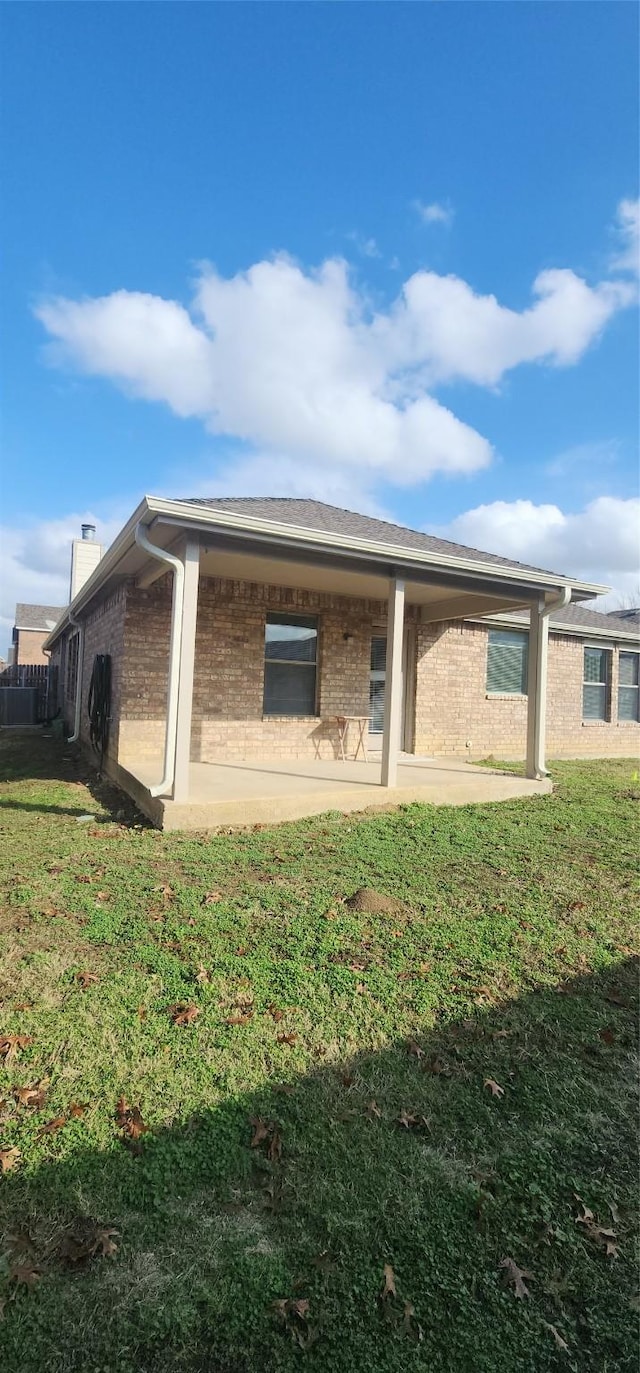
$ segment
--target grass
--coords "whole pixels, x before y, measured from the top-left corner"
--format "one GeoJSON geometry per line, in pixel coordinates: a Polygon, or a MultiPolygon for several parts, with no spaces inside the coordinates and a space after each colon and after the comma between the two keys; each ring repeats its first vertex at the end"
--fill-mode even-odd
{"type": "Polygon", "coordinates": [[[329,815],[284,826],[212,835],[161,835],[141,824],[119,794],[97,786],[72,754],[54,739],[1,737],[0,1035],[29,1038],[0,1069],[0,1149],[20,1151],[0,1182],[4,1243],[1,1270],[3,1372],[246,1373],[307,1369],[353,1373],[489,1373],[565,1369],[611,1373],[636,1367],[634,1033],[638,776],[630,762],[557,764],[554,796],[467,808],[410,807],[361,817],[329,815]],[[392,898],[391,910],[377,914],[344,905],[360,886],[392,898]],[[198,1007],[193,1024],[175,1026],[169,1008],[179,1002],[198,1007]],[[504,1258],[530,1273],[520,1299],[504,1258]],[[24,1106],[15,1091],[40,1084],[46,1099],[24,1106]],[[136,1113],[114,1118],[122,1095],[136,1113]]]}

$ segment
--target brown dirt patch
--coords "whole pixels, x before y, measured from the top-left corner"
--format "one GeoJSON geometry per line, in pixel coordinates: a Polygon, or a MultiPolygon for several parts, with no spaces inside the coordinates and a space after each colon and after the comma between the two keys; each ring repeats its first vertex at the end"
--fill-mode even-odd
{"type": "Polygon", "coordinates": [[[401,902],[371,888],[365,887],[359,889],[345,901],[345,907],[355,911],[374,915],[385,914],[396,914],[403,909],[401,902]]]}

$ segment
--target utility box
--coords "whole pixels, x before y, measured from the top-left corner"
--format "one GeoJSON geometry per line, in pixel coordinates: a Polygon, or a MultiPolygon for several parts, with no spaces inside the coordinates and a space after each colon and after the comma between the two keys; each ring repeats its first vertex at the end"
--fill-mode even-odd
{"type": "Polygon", "coordinates": [[[0,727],[28,726],[38,724],[38,701],[39,691],[37,687],[13,687],[0,687],[0,727]]]}

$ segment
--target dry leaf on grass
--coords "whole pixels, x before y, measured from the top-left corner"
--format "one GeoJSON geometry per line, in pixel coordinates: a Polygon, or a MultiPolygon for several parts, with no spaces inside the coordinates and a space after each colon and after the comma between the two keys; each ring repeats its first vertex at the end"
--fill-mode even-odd
{"type": "Polygon", "coordinates": [[[63,1128],[67,1123],[67,1117],[63,1116],[58,1116],[60,1117],[53,1118],[41,1127],[38,1133],[39,1136],[56,1133],[59,1129],[63,1128]]]}
{"type": "Polygon", "coordinates": [[[487,1078],[484,1082],[484,1087],[490,1091],[492,1096],[499,1098],[504,1096],[504,1090],[493,1078],[487,1078]]]}
{"type": "Polygon", "coordinates": [[[218,903],[223,899],[222,893],[218,891],[209,891],[204,894],[202,901],[202,904],[206,906],[218,903]]]}
{"type": "Polygon", "coordinates": [[[16,1147],[12,1147],[5,1149],[0,1149],[0,1168],[3,1174],[11,1170],[16,1167],[21,1157],[20,1150],[16,1147]]]}
{"type": "Polygon", "coordinates": [[[282,1137],[276,1122],[268,1121],[260,1117],[253,1117],[249,1119],[253,1129],[253,1135],[250,1142],[250,1148],[257,1148],[263,1143],[266,1147],[267,1157],[273,1162],[280,1162],[282,1154],[282,1137]]]}
{"type": "Polygon", "coordinates": [[[619,1254],[619,1246],[616,1233],[613,1229],[600,1226],[597,1222],[593,1212],[581,1202],[581,1198],[577,1197],[582,1207],[582,1213],[575,1218],[575,1223],[584,1227],[584,1232],[595,1244],[604,1249],[606,1258],[616,1259],[619,1254]]]}
{"type": "Polygon", "coordinates": [[[515,1261],[510,1257],[506,1257],[500,1262],[499,1267],[505,1270],[505,1283],[514,1285],[514,1293],[517,1298],[522,1299],[529,1297],[530,1293],[525,1283],[524,1279],[532,1280],[533,1274],[528,1270],[520,1269],[515,1261]]]}
{"type": "Polygon", "coordinates": [[[80,1118],[89,1107],[90,1103],[86,1102],[84,1103],[76,1102],[72,1102],[69,1108],[69,1116],[72,1118],[80,1118]]]}
{"type": "Polygon", "coordinates": [[[58,1255],[61,1260],[72,1266],[88,1263],[92,1259],[98,1257],[114,1257],[117,1252],[117,1246],[113,1240],[119,1233],[117,1229],[109,1226],[103,1226],[94,1219],[87,1217],[78,1217],[66,1230],[57,1250],[58,1255]]]}
{"type": "Polygon", "coordinates": [[[394,1271],[390,1264],[385,1264],[383,1268],[383,1280],[380,1292],[380,1299],[384,1301],[391,1297],[397,1297],[394,1271]]]}
{"type": "Polygon", "coordinates": [[[0,1036],[0,1056],[6,1064],[12,1061],[18,1056],[19,1051],[29,1046],[33,1043],[33,1037],[27,1035],[9,1034],[10,1035],[0,1036]]]}
{"type": "Polygon", "coordinates": [[[177,1026],[190,1026],[200,1014],[200,1009],[194,1004],[181,1002],[170,1006],[168,1010],[173,1022],[177,1026]]]}
{"type": "Polygon", "coordinates": [[[543,1325],[552,1333],[556,1347],[560,1350],[567,1352],[569,1351],[569,1346],[560,1334],[555,1325],[551,1324],[546,1321],[543,1321],[543,1325]]]}
{"type": "Polygon", "coordinates": [[[86,990],[89,986],[98,982],[99,980],[98,976],[88,970],[82,970],[76,974],[76,979],[81,989],[86,990]]]}
{"type": "Polygon", "coordinates": [[[18,1262],[10,1267],[8,1275],[9,1281],[17,1287],[22,1287],[31,1290],[36,1286],[41,1276],[41,1269],[27,1258],[24,1262],[18,1262]]]}
{"type": "Polygon", "coordinates": [[[375,1100],[376,1099],[371,1099],[366,1108],[365,1113],[368,1119],[372,1120],[372,1119],[376,1118],[380,1119],[382,1117],[382,1113],[375,1100]]]}
{"type": "Polygon", "coordinates": [[[240,1012],[226,1017],[225,1023],[230,1026],[242,1026],[247,1024],[253,1018],[254,1010],[249,1010],[243,1013],[240,1012]]]}
{"type": "Polygon", "coordinates": [[[203,984],[209,983],[211,979],[209,973],[202,963],[199,963],[197,972],[195,976],[198,983],[203,984]]]}
{"type": "Polygon", "coordinates": [[[138,1106],[130,1106],[123,1094],[117,1101],[115,1117],[116,1123],[129,1140],[138,1141],[143,1134],[148,1132],[148,1127],[144,1123],[138,1106]]]}
{"type": "Polygon", "coordinates": [[[295,1044],[298,1038],[298,1034],[290,1032],[291,1033],[287,1033],[276,1035],[276,1040],[279,1044],[291,1046],[295,1044]]]}
{"type": "Polygon", "coordinates": [[[42,1084],[37,1084],[34,1086],[16,1087],[12,1089],[18,1105],[40,1110],[46,1099],[46,1093],[42,1084]]]}
{"type": "Polygon", "coordinates": [[[599,1033],[599,1038],[608,1045],[612,1045],[615,1041],[616,1036],[613,1030],[609,1027],[604,1027],[599,1033]]]}
{"type": "Polygon", "coordinates": [[[414,1056],[419,1060],[424,1057],[425,1052],[415,1040],[411,1039],[407,1042],[407,1050],[410,1056],[414,1056]]]}

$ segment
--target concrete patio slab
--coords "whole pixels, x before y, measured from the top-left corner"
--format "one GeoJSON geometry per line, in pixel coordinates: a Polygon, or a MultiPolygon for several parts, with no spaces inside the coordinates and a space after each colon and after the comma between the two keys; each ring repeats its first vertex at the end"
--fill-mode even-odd
{"type": "Polygon", "coordinates": [[[190,763],[190,801],[178,804],[169,799],[152,797],[149,790],[162,776],[161,761],[132,761],[111,771],[115,781],[126,790],[160,829],[201,829],[292,820],[333,810],[349,812],[416,802],[438,805],[458,805],[506,800],[548,794],[553,789],[550,780],[534,781],[491,769],[477,767],[459,759],[427,759],[402,754],[398,767],[397,786],[384,789],[380,783],[380,761],[287,761],[190,763]]]}

